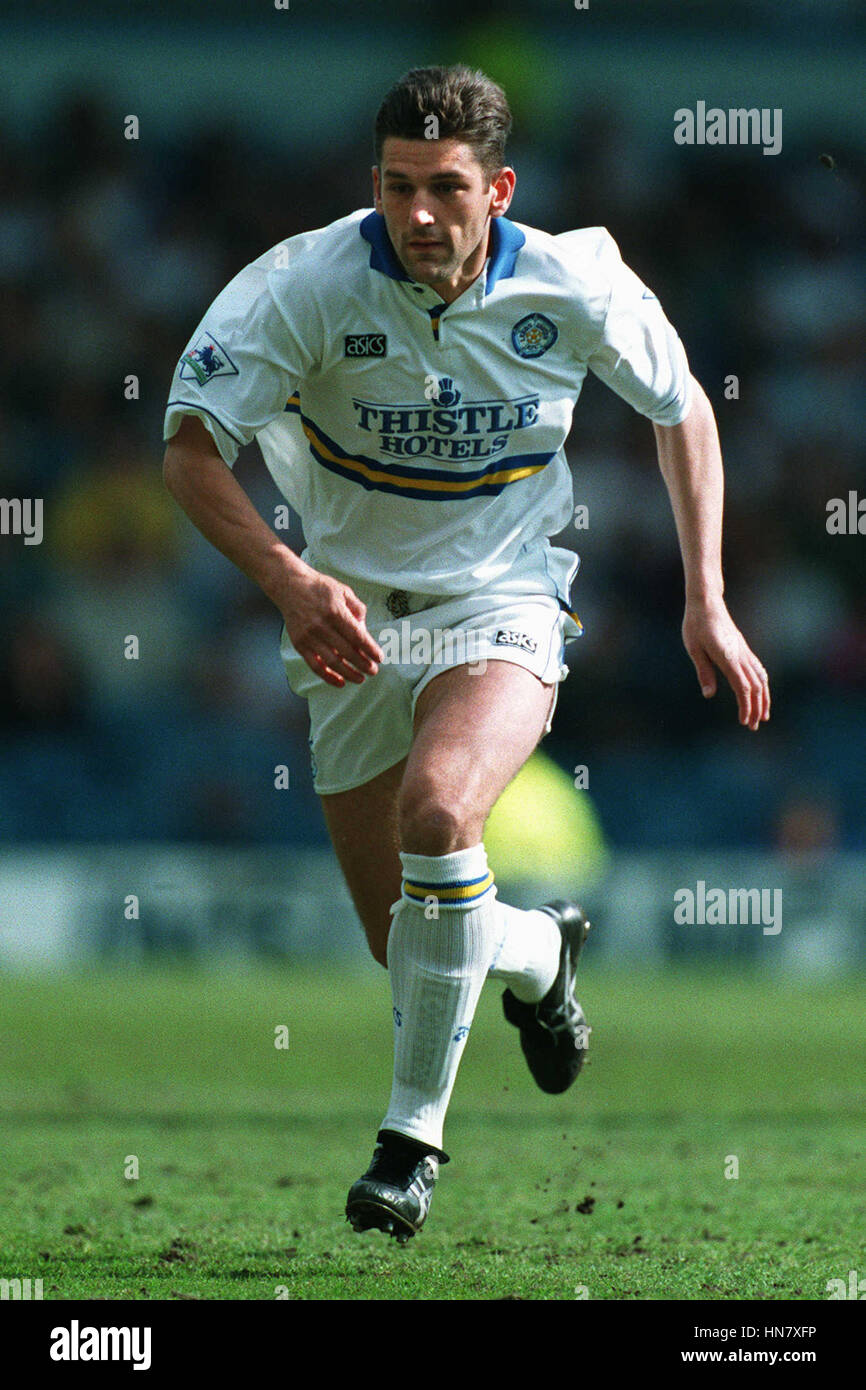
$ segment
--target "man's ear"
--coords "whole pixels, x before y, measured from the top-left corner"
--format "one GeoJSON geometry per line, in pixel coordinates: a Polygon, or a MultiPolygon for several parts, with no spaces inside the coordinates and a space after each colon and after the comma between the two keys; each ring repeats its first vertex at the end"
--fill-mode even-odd
{"type": "Polygon", "coordinates": [[[490,215],[494,217],[503,215],[507,211],[513,196],[516,184],[516,175],[514,169],[505,165],[491,182],[491,190],[493,195],[490,208],[490,215]]]}
{"type": "Polygon", "coordinates": [[[374,165],[372,168],[373,192],[374,196],[374,205],[377,212],[382,213],[381,192],[380,176],[378,166],[374,165]]]}

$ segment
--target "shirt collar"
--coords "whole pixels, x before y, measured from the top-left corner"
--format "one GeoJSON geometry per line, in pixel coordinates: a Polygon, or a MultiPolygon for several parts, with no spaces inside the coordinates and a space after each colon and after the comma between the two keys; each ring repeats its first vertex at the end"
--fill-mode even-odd
{"type": "MultiPolygon", "coordinates": [[[[513,275],[517,256],[525,241],[525,234],[516,224],[503,217],[491,219],[490,234],[490,253],[486,276],[486,293],[490,292],[499,279],[509,278],[513,275]]],[[[386,229],[384,216],[373,210],[360,223],[361,236],[371,245],[370,267],[398,281],[411,282],[411,278],[405,270],[396,255],[386,229]]]]}

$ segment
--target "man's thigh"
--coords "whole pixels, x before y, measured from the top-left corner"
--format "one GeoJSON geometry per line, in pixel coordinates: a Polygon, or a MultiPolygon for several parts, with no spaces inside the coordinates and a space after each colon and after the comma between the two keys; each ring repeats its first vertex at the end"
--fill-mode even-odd
{"type": "Polygon", "coordinates": [[[404,838],[427,807],[445,809],[460,826],[459,849],[480,841],[485,821],[499,796],[526,761],[549,726],[556,690],[523,666],[504,660],[493,660],[482,673],[465,665],[452,668],[436,676],[421,693],[415,706],[415,732],[401,787],[401,821],[404,838]]]}
{"type": "Polygon", "coordinates": [[[490,662],[482,675],[465,666],[450,668],[429,683],[416,702],[414,741],[409,755],[363,785],[320,798],[332,843],[375,960],[385,965],[391,909],[401,892],[401,813],[419,793],[431,794],[436,803],[451,805],[464,823],[466,845],[479,842],[486,818],[502,791],[527,759],[546,730],[555,691],[521,666],[498,660],[490,662]]]}

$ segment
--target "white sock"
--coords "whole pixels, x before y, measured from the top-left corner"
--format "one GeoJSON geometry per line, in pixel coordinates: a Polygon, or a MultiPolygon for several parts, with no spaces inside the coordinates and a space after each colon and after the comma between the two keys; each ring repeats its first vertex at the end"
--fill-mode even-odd
{"type": "Polygon", "coordinates": [[[467,1035],[498,938],[495,892],[483,844],[442,856],[425,856],[402,853],[403,879],[401,899],[392,907],[393,918],[388,945],[388,962],[394,1009],[394,1076],[390,1104],[381,1128],[393,1130],[441,1149],[444,1120],[467,1035]]]}
{"type": "Polygon", "coordinates": [[[500,939],[488,972],[490,977],[504,981],[518,1000],[529,1003],[540,1001],[551,987],[559,969],[562,937],[556,922],[549,914],[536,909],[524,911],[497,901],[496,914],[500,939]]]}

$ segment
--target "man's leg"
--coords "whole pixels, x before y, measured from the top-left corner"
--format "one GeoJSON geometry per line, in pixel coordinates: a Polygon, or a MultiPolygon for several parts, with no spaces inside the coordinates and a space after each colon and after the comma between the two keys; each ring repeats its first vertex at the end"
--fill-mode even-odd
{"type": "Polygon", "coordinates": [[[398,806],[400,787],[406,765],[405,758],[365,784],[345,792],[320,797],[331,840],[374,957],[384,967],[387,963],[387,943],[391,920],[390,909],[401,892],[401,877],[398,806]]]}
{"type": "Polygon", "coordinates": [[[326,814],[347,875],[355,873],[353,893],[377,959],[386,940],[394,1010],[394,1076],[390,1102],[369,1169],[350,1189],[345,1214],[357,1231],[378,1227],[404,1242],[425,1223],[440,1162],[448,1160],[441,1148],[444,1118],[481,988],[488,972],[523,990],[520,1000],[508,988],[503,998],[506,1017],[520,1029],[521,1047],[541,1089],[562,1090],[575,1079],[586,1045],[575,1025],[586,1023],[574,996],[574,973],[587,926],[579,907],[564,903],[528,913],[497,903],[480,836],[491,807],[545,732],[554,691],[524,668],[496,660],[482,677],[461,666],[435,677],[416,703],[415,732],[396,803],[392,799],[399,770],[330,801],[326,814]],[[387,903],[394,908],[390,936],[384,920],[387,903]],[[394,828],[403,849],[393,858],[394,828]],[[369,811],[378,804],[380,820],[371,822],[369,811]]]}
{"type": "MultiPolygon", "coordinates": [[[[320,799],[330,837],[374,959],[385,967],[387,963],[387,944],[392,921],[391,908],[401,895],[402,871],[400,857],[399,800],[407,759],[403,759],[365,784],[345,792],[322,795],[320,799]]],[[[497,900],[496,909],[500,919],[500,940],[489,974],[507,984],[521,1000],[541,999],[549,979],[549,927],[538,913],[521,911],[497,900]]],[[[416,729],[421,722],[428,690],[436,693],[437,677],[422,694],[416,714],[416,729]]],[[[509,779],[495,789],[489,812],[509,779]]]]}
{"type": "MultiPolygon", "coordinates": [[[[545,730],[554,691],[522,666],[492,660],[482,675],[458,666],[436,676],[416,701],[413,741],[403,775],[397,809],[402,877],[387,946],[394,1014],[394,1075],[390,1102],[369,1169],[350,1189],[345,1214],[358,1232],[376,1226],[404,1242],[425,1223],[440,1162],[448,1160],[441,1148],[444,1117],[481,988],[502,939],[501,918],[481,839],[484,823],[498,796],[530,754],[545,730]]],[[[538,912],[539,927],[548,937],[553,976],[557,973],[562,935],[553,919],[538,912]]],[[[337,820],[350,808],[347,802],[336,810],[337,820]]]]}
{"type": "MultiPolygon", "coordinates": [[[[482,675],[462,665],[436,676],[417,701],[415,732],[400,791],[399,824],[403,878],[388,945],[395,1023],[395,1067],[391,1099],[383,1127],[441,1151],[444,1117],[481,988],[506,933],[503,908],[498,905],[482,842],[483,826],[494,803],[536,746],[547,722],[554,691],[525,668],[505,661],[491,661],[482,675]]],[[[536,998],[540,999],[559,969],[561,934],[552,917],[540,912],[514,915],[533,924],[536,952],[545,958],[545,977],[536,998]]]]}

